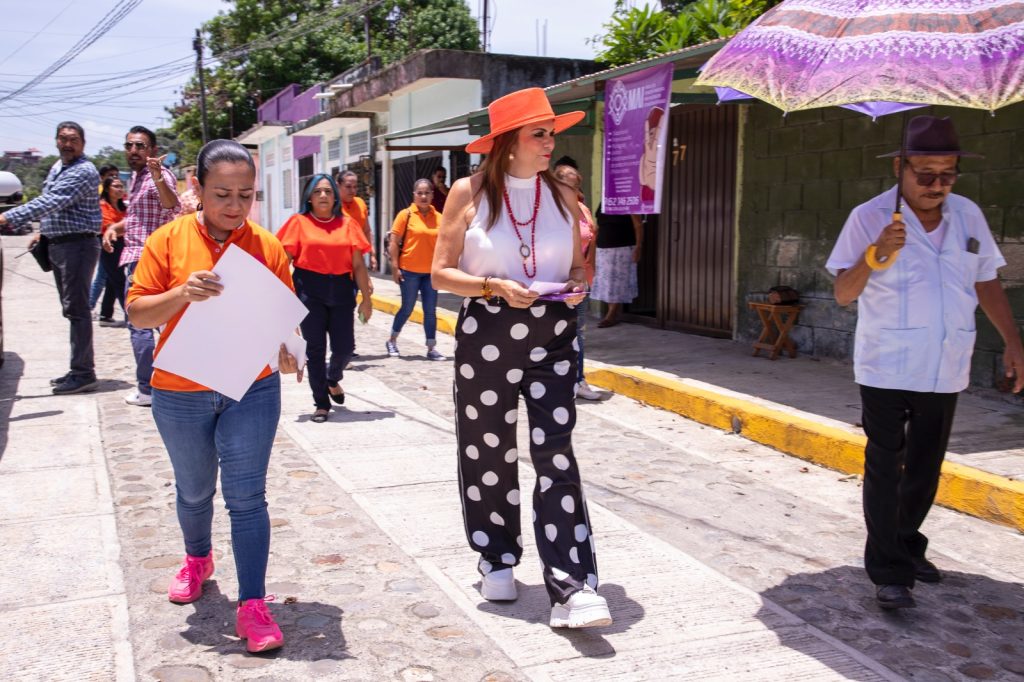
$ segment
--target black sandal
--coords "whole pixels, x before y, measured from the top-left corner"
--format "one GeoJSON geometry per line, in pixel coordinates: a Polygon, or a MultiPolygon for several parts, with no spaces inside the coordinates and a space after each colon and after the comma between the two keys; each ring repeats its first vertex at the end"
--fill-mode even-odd
{"type": "Polygon", "coordinates": [[[336,404],[343,405],[345,401],[345,394],[339,383],[335,382],[328,382],[329,394],[331,400],[336,404]],[[332,392],[331,390],[336,388],[341,391],[337,394],[332,392]]]}
{"type": "Polygon", "coordinates": [[[329,414],[329,410],[323,409],[324,410],[318,409],[314,413],[310,420],[315,423],[323,423],[327,421],[329,414]]]}

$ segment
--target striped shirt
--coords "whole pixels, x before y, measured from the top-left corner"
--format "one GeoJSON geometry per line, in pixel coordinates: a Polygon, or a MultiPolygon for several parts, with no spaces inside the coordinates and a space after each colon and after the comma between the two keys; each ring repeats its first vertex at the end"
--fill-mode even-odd
{"type": "Polygon", "coordinates": [[[41,221],[40,233],[48,238],[81,233],[99,233],[102,219],[98,196],[96,189],[99,182],[99,174],[92,162],[82,156],[66,165],[58,160],[51,168],[44,182],[41,195],[29,202],[3,214],[12,226],[34,221],[41,221]]]}
{"type": "MultiPolygon", "coordinates": [[[[158,189],[148,168],[141,171],[133,171],[125,222],[125,245],[120,260],[120,265],[136,262],[140,259],[147,239],[156,229],[174,219],[177,212],[177,206],[167,209],[162,206],[158,189]]],[[[163,180],[177,198],[175,177],[167,168],[161,167],[163,180]]]]}

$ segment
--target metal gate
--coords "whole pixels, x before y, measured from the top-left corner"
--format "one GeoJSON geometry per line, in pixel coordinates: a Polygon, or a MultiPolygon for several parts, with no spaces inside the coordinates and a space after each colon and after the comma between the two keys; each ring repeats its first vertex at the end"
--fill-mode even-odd
{"type": "Polygon", "coordinates": [[[680,105],[671,110],[671,122],[666,153],[665,210],[661,216],[658,243],[659,273],[658,318],[661,327],[714,336],[731,337],[733,332],[735,203],[738,129],[738,106],[680,105]]]}

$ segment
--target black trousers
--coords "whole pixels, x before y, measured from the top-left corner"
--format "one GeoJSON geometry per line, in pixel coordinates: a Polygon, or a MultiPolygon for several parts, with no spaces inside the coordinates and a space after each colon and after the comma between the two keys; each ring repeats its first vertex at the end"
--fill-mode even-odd
{"type": "Polygon", "coordinates": [[[865,568],[873,583],[914,586],[913,557],[924,557],[928,540],[919,530],[933,503],[952,426],[958,393],[927,393],[860,386],[862,402],[862,422],[868,441],[865,451],[865,469],[863,491],[863,504],[867,528],[865,568]]]}
{"type": "Polygon", "coordinates": [[[303,336],[307,343],[307,364],[306,369],[316,409],[330,409],[328,383],[339,383],[354,349],[354,337],[355,285],[350,275],[327,275],[295,267],[293,277],[297,295],[306,306],[309,312],[300,325],[303,336]],[[326,356],[330,347],[329,362],[326,356]]]}
{"type": "Polygon", "coordinates": [[[63,316],[70,322],[70,370],[73,375],[83,377],[94,377],[93,325],[89,303],[89,291],[99,256],[100,244],[93,234],[83,238],[60,241],[51,240],[48,246],[48,255],[53,268],[53,273],[62,308],[63,316]]]}
{"type": "Polygon", "coordinates": [[[488,304],[482,299],[468,299],[460,313],[456,333],[454,398],[456,410],[459,482],[466,533],[471,547],[482,555],[479,568],[482,574],[518,565],[522,554],[517,438],[517,418],[520,393],[525,400],[530,430],[530,452],[537,478],[533,496],[533,520],[545,585],[552,603],[562,603],[586,584],[597,587],[597,566],[589,519],[571,441],[576,418],[574,399],[578,345],[576,339],[577,312],[562,302],[516,310],[503,304],[488,304]]]}
{"type": "Polygon", "coordinates": [[[113,243],[114,249],[111,254],[101,249],[100,254],[100,265],[106,276],[106,285],[101,304],[100,313],[101,317],[109,318],[113,316],[115,300],[119,303],[123,312],[125,305],[125,276],[123,268],[119,264],[120,257],[124,247],[124,238],[120,237],[113,243]]]}

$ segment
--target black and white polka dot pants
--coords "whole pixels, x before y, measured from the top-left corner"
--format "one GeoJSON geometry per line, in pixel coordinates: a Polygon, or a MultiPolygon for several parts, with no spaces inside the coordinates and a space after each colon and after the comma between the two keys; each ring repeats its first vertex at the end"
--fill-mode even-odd
{"type": "Polygon", "coordinates": [[[577,311],[561,302],[518,309],[477,299],[467,299],[460,313],[456,333],[454,398],[456,409],[459,478],[465,526],[471,547],[481,554],[480,572],[485,573],[518,565],[522,552],[516,428],[520,392],[526,403],[530,434],[530,452],[537,478],[533,496],[533,519],[545,584],[552,603],[562,603],[586,584],[597,588],[596,557],[579,473],[570,440],[576,419],[574,399],[578,348],[576,337],[577,311]]]}

